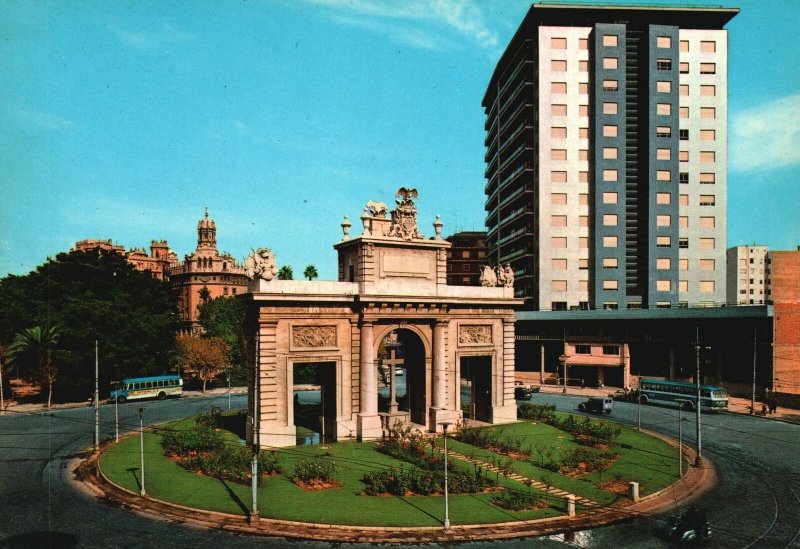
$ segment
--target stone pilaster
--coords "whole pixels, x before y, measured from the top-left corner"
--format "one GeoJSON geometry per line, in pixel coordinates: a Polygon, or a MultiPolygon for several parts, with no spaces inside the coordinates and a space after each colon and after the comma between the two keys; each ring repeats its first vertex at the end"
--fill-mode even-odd
{"type": "Polygon", "coordinates": [[[357,426],[357,436],[359,440],[375,439],[381,437],[381,423],[378,415],[377,402],[378,389],[377,384],[377,370],[374,362],[375,358],[373,324],[369,322],[362,322],[360,328],[360,351],[359,364],[360,392],[359,396],[360,404],[357,426]]]}

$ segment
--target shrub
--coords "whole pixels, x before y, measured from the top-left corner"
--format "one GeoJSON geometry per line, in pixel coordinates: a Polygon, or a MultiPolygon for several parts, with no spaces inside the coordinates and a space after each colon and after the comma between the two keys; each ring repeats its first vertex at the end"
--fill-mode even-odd
{"type": "MultiPolygon", "coordinates": [[[[225,446],[219,450],[211,453],[195,455],[179,460],[178,464],[185,469],[202,473],[206,475],[224,480],[245,484],[250,483],[252,478],[251,469],[252,454],[249,448],[237,446],[225,446]]],[[[260,485],[264,476],[282,472],[277,462],[277,457],[274,452],[262,452],[259,456],[258,468],[260,485]]]]}
{"type": "Polygon", "coordinates": [[[308,483],[315,480],[324,481],[332,481],[335,470],[336,470],[334,461],[322,458],[310,458],[296,462],[293,473],[288,477],[295,482],[300,481],[308,483]]]}
{"type": "Polygon", "coordinates": [[[552,471],[562,473],[587,473],[604,470],[610,461],[616,458],[616,454],[606,452],[602,453],[597,451],[582,447],[574,448],[563,457],[560,462],[556,462],[552,461],[545,464],[545,468],[552,471]]]}
{"type": "Polygon", "coordinates": [[[527,403],[521,403],[518,405],[517,416],[520,419],[525,419],[543,421],[550,423],[555,417],[555,405],[542,405],[527,403]]]}
{"type": "Polygon", "coordinates": [[[218,429],[222,427],[222,410],[216,406],[212,406],[208,412],[199,414],[195,419],[198,429],[218,429]]]}
{"type": "Polygon", "coordinates": [[[522,448],[522,438],[515,436],[510,436],[504,437],[492,428],[473,428],[460,429],[456,436],[459,441],[475,446],[499,452],[507,455],[513,453],[528,455],[530,454],[530,448],[522,448]]]}
{"type": "Polygon", "coordinates": [[[519,511],[532,508],[538,505],[541,498],[538,494],[534,494],[529,492],[515,491],[506,491],[498,494],[492,498],[492,503],[506,510],[519,511]]]}
{"type": "Polygon", "coordinates": [[[165,432],[162,438],[162,447],[166,455],[171,455],[186,456],[192,454],[217,451],[221,449],[223,445],[223,440],[220,434],[212,429],[203,428],[203,429],[178,430],[169,430],[165,432]]]}
{"type": "MultiPolygon", "coordinates": [[[[366,473],[361,480],[366,486],[363,493],[367,495],[377,495],[385,493],[397,496],[404,496],[410,493],[416,495],[428,495],[444,492],[444,470],[438,471],[422,470],[415,467],[410,467],[366,473]]],[[[474,475],[458,470],[448,471],[448,484],[449,492],[453,494],[460,494],[481,492],[488,487],[494,486],[494,483],[480,475],[474,475]]]]}

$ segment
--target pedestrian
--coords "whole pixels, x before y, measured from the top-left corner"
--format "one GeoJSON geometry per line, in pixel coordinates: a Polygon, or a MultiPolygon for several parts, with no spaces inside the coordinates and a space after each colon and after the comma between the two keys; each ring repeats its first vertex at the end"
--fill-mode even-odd
{"type": "Polygon", "coordinates": [[[767,405],[766,403],[762,403],[761,415],[763,416],[767,415],[768,410],[767,405]]]}
{"type": "Polygon", "coordinates": [[[770,414],[774,414],[777,410],[777,401],[774,395],[772,395],[769,402],[770,414]]]}

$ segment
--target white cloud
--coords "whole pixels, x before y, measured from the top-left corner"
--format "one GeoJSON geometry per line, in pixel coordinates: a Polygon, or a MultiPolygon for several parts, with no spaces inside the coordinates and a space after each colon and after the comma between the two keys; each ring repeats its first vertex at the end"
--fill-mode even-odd
{"type": "Polygon", "coordinates": [[[732,170],[742,172],[760,169],[780,168],[800,163],[800,94],[794,94],[765,103],[736,113],[732,114],[730,159],[732,170]]]}
{"type": "MultiPolygon", "coordinates": [[[[375,0],[304,0],[314,5],[332,7],[339,12],[331,17],[337,22],[368,29],[381,31],[389,29],[389,24],[396,25],[398,21],[425,23],[446,27],[486,48],[495,48],[499,40],[496,35],[488,26],[483,12],[478,3],[473,0],[411,0],[404,2],[387,2],[375,0]]],[[[434,29],[402,27],[395,27],[392,36],[412,46],[427,49],[441,48],[446,43],[434,29]]]]}
{"type": "Polygon", "coordinates": [[[150,51],[157,50],[166,45],[186,42],[194,39],[194,36],[179,29],[169,24],[163,23],[160,29],[153,31],[136,31],[125,29],[118,25],[110,25],[108,29],[123,42],[137,49],[144,51],[150,51]]]}
{"type": "Polygon", "coordinates": [[[33,130],[39,130],[65,132],[71,130],[76,124],[70,120],[50,113],[24,108],[16,108],[14,112],[16,116],[24,125],[33,130]]]}

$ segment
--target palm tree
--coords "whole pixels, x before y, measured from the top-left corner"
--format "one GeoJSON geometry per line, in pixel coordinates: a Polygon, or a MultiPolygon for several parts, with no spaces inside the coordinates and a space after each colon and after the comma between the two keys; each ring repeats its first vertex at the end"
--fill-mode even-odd
{"type": "Polygon", "coordinates": [[[22,354],[35,357],[36,374],[41,383],[48,385],[48,397],[47,408],[51,407],[52,399],[52,386],[57,377],[58,372],[53,363],[52,354],[60,337],[60,327],[56,325],[46,325],[42,326],[35,326],[17,334],[8,348],[7,354],[9,362],[15,362],[22,354]]]}
{"type": "Polygon", "coordinates": [[[303,273],[304,277],[311,281],[319,276],[316,267],[312,264],[308,265],[307,265],[303,273]]]}
{"type": "Polygon", "coordinates": [[[281,280],[293,280],[293,271],[292,267],[288,265],[284,265],[279,269],[278,274],[278,278],[281,280]]]}

